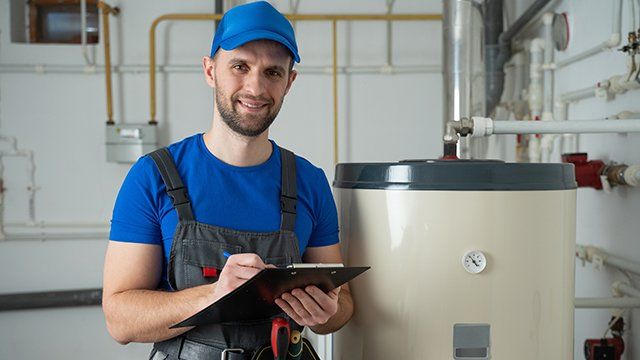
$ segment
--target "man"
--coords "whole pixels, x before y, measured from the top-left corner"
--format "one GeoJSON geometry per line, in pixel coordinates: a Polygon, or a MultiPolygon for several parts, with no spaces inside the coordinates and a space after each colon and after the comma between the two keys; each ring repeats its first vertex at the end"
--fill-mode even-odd
{"type": "MultiPolygon", "coordinates": [[[[299,60],[297,46],[291,24],[267,2],[257,2],[236,7],[225,14],[215,34],[210,56],[202,59],[205,80],[215,91],[215,103],[212,127],[208,132],[192,136],[142,158],[133,166],[123,184],[114,207],[110,240],[105,260],[103,307],[109,332],[119,343],[154,342],[153,359],[218,359],[225,349],[230,359],[250,359],[254,352],[269,341],[271,322],[220,324],[174,329],[169,327],[194,314],[236,288],[266,267],[296,262],[341,263],[337,216],[329,185],[323,171],[268,140],[268,129],[278,114],[284,98],[297,76],[291,65],[299,60]]],[[[326,293],[313,286],[283,294],[276,302],[293,321],[320,334],[336,331],[350,319],[354,308],[347,285],[326,293]]]]}

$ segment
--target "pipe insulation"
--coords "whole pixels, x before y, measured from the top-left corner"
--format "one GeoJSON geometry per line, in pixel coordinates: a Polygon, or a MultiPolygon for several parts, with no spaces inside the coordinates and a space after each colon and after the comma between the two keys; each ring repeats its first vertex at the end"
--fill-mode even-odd
{"type": "Polygon", "coordinates": [[[640,263],[613,255],[597,247],[578,244],[576,244],[576,255],[580,260],[591,262],[598,266],[604,265],[616,268],[620,270],[631,272],[640,275],[640,263]]]}
{"type": "Polygon", "coordinates": [[[640,290],[637,289],[633,287],[626,283],[617,281],[612,286],[614,290],[615,291],[619,293],[627,296],[636,298],[640,298],[640,290]]]}
{"type": "Polygon", "coordinates": [[[0,311],[21,310],[66,307],[84,306],[101,305],[102,289],[88,289],[86,290],[78,290],[56,291],[43,292],[21,293],[0,295],[0,311]]]}
{"type": "Polygon", "coordinates": [[[580,120],[558,121],[495,121],[489,118],[473,117],[473,131],[471,136],[476,137],[504,134],[558,134],[573,133],[577,134],[598,133],[619,133],[640,132],[640,119],[620,120],[580,120]]]}
{"type": "Polygon", "coordinates": [[[574,305],[576,309],[581,308],[587,309],[592,308],[640,308],[640,298],[624,297],[618,298],[576,298],[574,301],[574,305]]]}

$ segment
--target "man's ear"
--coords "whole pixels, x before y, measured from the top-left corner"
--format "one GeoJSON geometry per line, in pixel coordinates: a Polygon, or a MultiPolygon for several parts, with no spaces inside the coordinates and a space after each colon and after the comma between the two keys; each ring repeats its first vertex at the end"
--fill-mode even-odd
{"type": "Polygon", "coordinates": [[[289,91],[294,81],[297,77],[297,71],[292,69],[289,75],[287,87],[285,91],[285,95],[288,94],[289,91]]]}
{"type": "Polygon", "coordinates": [[[206,83],[212,88],[215,88],[214,71],[215,67],[215,63],[214,59],[209,57],[210,56],[204,56],[202,60],[203,71],[205,78],[206,83]]]}

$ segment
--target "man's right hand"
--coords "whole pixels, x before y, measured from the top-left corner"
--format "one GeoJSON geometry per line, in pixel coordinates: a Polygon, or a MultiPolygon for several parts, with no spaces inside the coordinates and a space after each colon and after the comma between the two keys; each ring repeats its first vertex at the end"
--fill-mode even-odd
{"type": "Polygon", "coordinates": [[[256,275],[262,270],[268,267],[275,267],[275,266],[265,264],[261,258],[257,255],[252,253],[242,253],[240,254],[235,254],[230,256],[221,272],[214,291],[214,297],[216,301],[235,289],[256,275]]]}

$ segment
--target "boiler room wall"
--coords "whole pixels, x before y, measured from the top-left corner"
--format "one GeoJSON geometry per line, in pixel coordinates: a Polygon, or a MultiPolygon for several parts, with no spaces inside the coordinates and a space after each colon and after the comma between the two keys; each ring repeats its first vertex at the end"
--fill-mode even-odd
{"type": "MultiPolygon", "coordinates": [[[[106,231],[117,191],[130,166],[105,162],[105,82],[103,74],[19,73],[1,71],[0,76],[0,134],[17,138],[19,147],[33,150],[36,167],[36,219],[48,224],[73,223],[77,226],[39,229],[6,226],[7,233],[23,232],[84,231],[77,224],[99,223],[97,231],[106,231]]],[[[339,83],[340,161],[394,161],[407,158],[433,158],[440,155],[442,80],[440,72],[429,73],[340,75],[339,83]]],[[[107,335],[100,307],[0,312],[0,358],[23,359],[141,359],[149,352],[149,344],[118,345],[107,335]]],[[[101,286],[102,266],[107,236],[98,239],[26,240],[0,241],[0,294],[37,291],[95,288],[101,286]]],[[[271,132],[271,137],[324,169],[329,179],[333,178],[332,129],[332,80],[329,74],[312,74],[301,72],[271,132]]],[[[209,128],[212,115],[212,90],[205,85],[201,73],[158,73],[158,114],[160,142],[163,146],[209,128]]],[[[109,4],[120,7],[121,13],[110,21],[113,65],[148,65],[148,30],[154,18],[166,13],[213,13],[213,1],[114,0],[109,4]]],[[[207,22],[167,22],[158,27],[158,64],[163,65],[189,65],[198,70],[203,55],[208,55],[213,25],[207,22]]],[[[85,65],[78,45],[38,45],[11,43],[10,0],[0,3],[0,66],[20,64],[42,65],[85,65]]],[[[393,63],[400,65],[439,65],[441,60],[441,22],[419,23],[393,24],[393,63]]],[[[349,23],[339,22],[339,65],[382,65],[386,59],[385,23],[349,23]]],[[[149,118],[148,73],[113,75],[114,115],[116,122],[145,123],[149,118]]],[[[4,163],[4,220],[8,223],[19,223],[28,220],[27,165],[23,159],[5,158],[4,163]]],[[[303,65],[329,66],[331,60],[330,23],[300,23],[296,25],[303,65]]],[[[385,1],[303,1],[299,13],[385,13],[385,1]]],[[[397,0],[394,13],[441,12],[441,1],[397,0]]],[[[99,65],[103,64],[102,44],[90,47],[99,65]]],[[[273,1],[281,11],[288,12],[289,1],[273,1]]]]}

